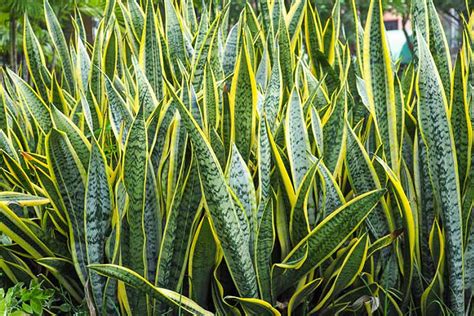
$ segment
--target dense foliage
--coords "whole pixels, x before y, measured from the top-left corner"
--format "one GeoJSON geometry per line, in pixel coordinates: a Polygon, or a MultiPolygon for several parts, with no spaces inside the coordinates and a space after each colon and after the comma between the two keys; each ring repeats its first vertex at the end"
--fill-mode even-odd
{"type": "Polygon", "coordinates": [[[150,1],[109,0],[93,43],[88,43],[80,16],[70,37],[65,37],[52,8],[46,0],[43,12],[57,64],[52,71],[46,64],[42,48],[27,18],[24,22],[23,42],[27,63],[18,73],[5,69],[0,92],[0,274],[0,286],[8,288],[19,282],[39,281],[88,309],[91,314],[247,314],[264,315],[401,314],[432,315],[473,313],[474,263],[472,125],[474,98],[474,14],[464,17],[463,45],[453,64],[446,38],[432,0],[413,1],[412,22],[416,30],[414,64],[404,67],[391,60],[385,35],[381,0],[372,0],[364,28],[359,21],[355,4],[352,13],[356,43],[348,43],[341,29],[341,10],[337,3],[326,21],[320,18],[317,8],[302,0],[286,8],[281,0],[258,2],[259,7],[245,6],[236,25],[229,25],[229,7],[214,6],[195,8],[192,1],[165,1],[156,8],[150,1]]]}
{"type": "MultiPolygon", "coordinates": [[[[30,24],[34,31],[43,49],[43,53],[50,65],[52,57],[52,49],[49,43],[49,38],[43,15],[38,13],[42,11],[43,1],[31,0],[2,0],[0,3],[0,65],[7,64],[10,68],[15,69],[20,62],[24,58],[22,42],[23,21],[25,16],[28,17],[30,24]]],[[[74,19],[76,11],[85,14],[85,24],[90,21],[90,16],[99,16],[103,10],[105,2],[101,0],[51,0],[50,3],[65,33],[68,34],[72,31],[72,25],[69,20],[74,19]]]]}

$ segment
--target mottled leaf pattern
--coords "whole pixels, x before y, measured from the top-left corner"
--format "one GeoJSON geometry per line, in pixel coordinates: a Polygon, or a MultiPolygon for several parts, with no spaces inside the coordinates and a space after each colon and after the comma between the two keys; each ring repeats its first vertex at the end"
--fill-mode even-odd
{"type": "Polygon", "coordinates": [[[84,230],[84,207],[86,186],[85,186],[86,172],[84,168],[66,135],[54,129],[53,128],[48,136],[47,149],[47,155],[49,167],[54,180],[58,187],[60,195],[66,208],[66,214],[69,225],[70,246],[72,253],[72,261],[80,279],[83,284],[86,282],[87,276],[87,254],[84,230]]]}
{"type": "MultiPolygon", "coordinates": [[[[85,225],[84,229],[85,233],[87,253],[87,260],[88,264],[99,263],[104,263],[105,245],[108,229],[111,223],[112,208],[111,191],[107,173],[105,160],[97,144],[93,143],[91,151],[91,156],[89,161],[84,210],[85,214],[85,225]]],[[[89,278],[95,303],[99,311],[102,310],[103,302],[103,295],[106,279],[97,275],[95,272],[89,271],[89,278]]]]}
{"type": "MultiPolygon", "coordinates": [[[[128,234],[128,247],[135,250],[137,255],[125,258],[126,265],[135,271],[141,276],[145,276],[147,272],[146,261],[147,256],[145,242],[144,212],[145,198],[145,188],[147,168],[147,138],[143,113],[143,108],[141,108],[132,125],[126,142],[123,166],[123,182],[129,198],[128,208],[126,216],[130,230],[128,234]]],[[[129,298],[133,308],[143,311],[146,306],[143,306],[144,298],[139,296],[136,292],[132,292],[129,298]]]]}
{"type": "Polygon", "coordinates": [[[438,200],[446,229],[445,233],[446,243],[446,263],[448,274],[448,288],[450,305],[454,313],[464,313],[463,254],[463,247],[461,227],[461,211],[460,188],[455,157],[455,146],[451,127],[448,115],[448,104],[441,80],[435,64],[424,39],[418,34],[417,40],[419,48],[418,92],[419,96],[418,107],[418,114],[422,138],[427,147],[428,164],[432,178],[435,195],[438,200]]]}
{"type": "Polygon", "coordinates": [[[243,45],[237,60],[229,98],[231,115],[233,119],[232,137],[236,145],[244,160],[247,161],[249,157],[252,144],[252,132],[255,126],[255,113],[257,97],[256,89],[256,85],[246,45],[243,45]]]}
{"type": "MultiPolygon", "coordinates": [[[[10,21],[23,34],[17,37],[21,49],[7,61],[0,82],[0,287],[5,288],[38,279],[41,285],[61,293],[47,311],[60,314],[65,302],[75,311],[85,309],[92,315],[213,315],[310,315],[383,314],[462,315],[472,313],[474,280],[474,241],[472,135],[474,95],[473,15],[467,1],[446,10],[433,0],[412,1],[398,5],[381,0],[361,1],[336,1],[331,5],[309,1],[259,0],[255,2],[110,0],[101,3],[43,4],[44,22],[29,6],[24,18],[10,21]],[[405,29],[414,29],[398,61],[393,44],[394,33],[385,30],[388,9],[401,14],[405,29]]],[[[21,5],[12,5],[10,12],[24,11],[21,5]]]]}
{"type": "Polygon", "coordinates": [[[289,263],[302,257],[303,255],[306,257],[297,269],[286,268],[275,266],[273,269],[273,288],[276,295],[280,294],[291,286],[290,280],[301,277],[307,274],[317,267],[322,261],[336,251],[339,245],[343,243],[347,238],[349,233],[357,228],[367,216],[377,203],[386,190],[377,190],[359,196],[341,207],[329,216],[310,232],[308,236],[301,241],[288,255],[284,260],[282,264],[289,263]],[[329,235],[333,237],[330,239],[324,238],[329,235]]]}
{"type": "MultiPolygon", "coordinates": [[[[233,200],[216,157],[211,148],[204,135],[185,106],[178,101],[179,109],[194,146],[195,155],[198,160],[199,169],[203,191],[207,206],[212,219],[211,223],[220,241],[224,254],[225,259],[228,265],[236,284],[239,293],[244,297],[255,297],[257,294],[257,288],[255,271],[251,259],[249,250],[244,240],[233,200]]],[[[177,100],[177,95],[172,95],[177,100]]]]}
{"type": "Polygon", "coordinates": [[[392,168],[398,171],[399,165],[399,145],[397,136],[396,125],[397,120],[395,98],[393,73],[388,46],[385,33],[385,28],[383,21],[382,0],[372,0],[370,7],[365,30],[364,31],[364,78],[369,106],[370,111],[372,111],[375,118],[378,133],[380,138],[380,142],[384,147],[384,152],[387,158],[391,163],[392,168]]]}
{"type": "Polygon", "coordinates": [[[299,188],[303,178],[306,174],[310,167],[310,150],[309,143],[305,121],[303,114],[303,110],[298,92],[294,89],[291,94],[291,95],[287,110],[287,118],[285,128],[285,136],[288,149],[288,156],[290,163],[293,182],[295,189],[299,188]]]}

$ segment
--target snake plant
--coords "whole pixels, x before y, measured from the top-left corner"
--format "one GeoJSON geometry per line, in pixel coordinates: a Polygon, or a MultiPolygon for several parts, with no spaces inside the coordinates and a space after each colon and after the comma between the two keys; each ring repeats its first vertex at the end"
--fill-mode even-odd
{"type": "Polygon", "coordinates": [[[33,280],[67,294],[76,304],[85,304],[92,315],[154,315],[186,313],[200,315],[323,315],[342,314],[397,315],[462,315],[473,312],[474,258],[472,135],[474,96],[474,14],[463,17],[462,45],[456,56],[450,55],[444,32],[432,0],[411,1],[414,32],[413,62],[406,66],[391,57],[384,27],[382,0],[372,0],[365,22],[359,19],[356,3],[352,1],[355,40],[347,39],[341,21],[341,8],[338,0],[327,20],[322,18],[311,1],[299,0],[288,6],[281,0],[260,0],[257,6],[246,5],[234,26],[229,18],[229,5],[213,2],[194,8],[194,0],[166,1],[157,5],[151,0],[108,0],[93,41],[88,41],[80,14],[73,21],[73,32],[65,35],[49,3],[44,1],[44,15],[56,63],[48,65],[36,35],[25,17],[23,39],[26,62],[17,73],[3,69],[0,95],[0,285],[6,287],[33,280]]]}

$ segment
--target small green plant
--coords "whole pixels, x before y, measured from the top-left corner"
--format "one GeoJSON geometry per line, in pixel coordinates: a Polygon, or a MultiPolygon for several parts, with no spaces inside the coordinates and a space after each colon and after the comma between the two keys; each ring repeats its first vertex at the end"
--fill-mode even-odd
{"type": "Polygon", "coordinates": [[[5,289],[0,289],[0,315],[21,316],[26,314],[33,315],[44,315],[42,314],[52,308],[54,299],[54,289],[46,289],[42,288],[42,283],[32,280],[29,287],[25,287],[24,283],[20,282],[11,287],[5,292],[5,289]]]}

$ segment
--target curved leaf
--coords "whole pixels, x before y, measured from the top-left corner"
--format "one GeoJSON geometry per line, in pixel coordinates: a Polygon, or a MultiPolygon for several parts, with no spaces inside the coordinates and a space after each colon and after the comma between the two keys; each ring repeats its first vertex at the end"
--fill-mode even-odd
{"type": "Polygon", "coordinates": [[[293,249],[283,261],[283,265],[301,257],[303,253],[307,252],[307,256],[297,269],[287,269],[279,268],[277,264],[273,269],[273,288],[277,296],[294,284],[290,280],[297,280],[303,277],[316,268],[342,245],[364,220],[382,197],[386,190],[382,189],[369,192],[359,196],[344,205],[327,217],[318,225],[293,249]]]}
{"type": "Polygon", "coordinates": [[[153,286],[151,283],[135,272],[127,268],[111,264],[94,264],[87,266],[91,269],[102,275],[120,280],[133,287],[144,294],[146,294],[166,304],[175,309],[182,309],[194,315],[213,315],[211,312],[207,311],[191,300],[180,294],[170,290],[153,286]]]}

